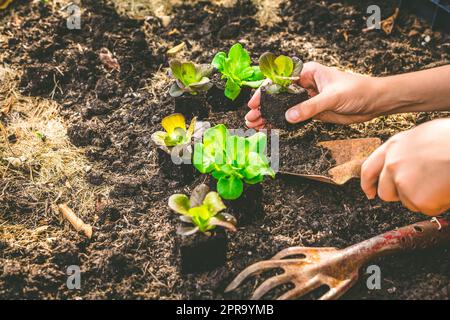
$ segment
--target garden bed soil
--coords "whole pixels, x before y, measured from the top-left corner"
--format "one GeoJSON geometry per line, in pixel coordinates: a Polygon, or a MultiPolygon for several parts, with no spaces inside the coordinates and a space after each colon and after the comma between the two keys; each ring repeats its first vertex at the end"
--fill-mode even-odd
{"type": "MultiPolygon", "coordinates": [[[[298,179],[265,179],[263,201],[265,216],[229,235],[229,249],[227,264],[210,272],[184,276],[178,272],[179,258],[175,253],[174,213],[167,213],[167,199],[173,193],[189,194],[196,184],[179,185],[159,172],[155,151],[151,146],[151,134],[156,131],[162,118],[175,110],[168,92],[170,81],[160,69],[167,66],[166,50],[183,41],[187,43],[186,58],[202,63],[210,62],[216,51],[226,51],[237,40],[242,42],[255,60],[265,51],[299,56],[304,62],[313,61],[378,76],[418,70],[448,61],[448,36],[430,30],[428,25],[405,11],[401,12],[392,34],[388,36],[379,31],[364,33],[366,9],[374,1],[287,1],[280,6],[281,22],[271,28],[259,25],[255,18],[257,10],[251,1],[240,1],[230,9],[204,3],[174,8],[174,18],[165,29],[156,17],[141,21],[118,16],[103,0],[81,0],[84,10],[81,30],[71,32],[65,26],[65,18],[40,3],[18,0],[0,14],[0,34],[7,38],[0,43],[3,62],[22,71],[21,89],[24,94],[52,98],[59,103],[73,143],[84,148],[86,155],[102,178],[92,180],[112,188],[105,205],[98,205],[85,222],[94,225],[94,238],[89,242],[72,230],[37,249],[33,247],[20,247],[1,241],[0,296],[5,299],[17,298],[150,299],[215,299],[248,297],[255,283],[251,281],[240,291],[224,296],[223,289],[242,269],[255,262],[269,258],[280,250],[290,246],[323,246],[344,247],[397,227],[428,218],[408,211],[397,203],[384,203],[378,200],[368,201],[360,189],[359,182],[352,182],[342,188],[298,179]],[[66,286],[66,267],[78,263],[83,271],[81,290],[69,290],[66,286]],[[99,61],[98,52],[105,46],[119,60],[120,71],[107,71],[99,61]],[[430,35],[431,40],[425,43],[422,35],[430,35]],[[419,32],[415,35],[409,34],[413,28],[419,32]]],[[[374,261],[382,270],[381,290],[369,290],[365,285],[367,275],[362,271],[360,281],[342,298],[353,299],[448,299],[450,295],[450,247],[446,247],[385,258],[374,261]]],[[[415,118],[396,117],[377,121],[365,126],[337,126],[314,122],[305,126],[315,133],[315,140],[306,135],[307,141],[375,136],[387,137],[414,124],[415,118]]],[[[63,228],[53,214],[36,219],[26,202],[16,201],[0,207],[1,219],[13,225],[17,216],[28,216],[30,229],[42,224],[63,228]]],[[[243,127],[244,109],[233,112],[211,113],[208,119],[213,124],[224,123],[231,128],[243,127]]],[[[318,151],[305,152],[301,131],[286,135],[289,158],[318,151]]],[[[384,18],[391,14],[396,1],[379,2],[384,18]]],[[[282,166],[302,166],[302,161],[290,162],[283,155],[282,166]]],[[[327,168],[300,168],[305,171],[323,171],[327,168]]]]}
{"type": "Polygon", "coordinates": [[[289,138],[280,139],[280,171],[298,174],[319,175],[329,176],[328,171],[337,164],[333,158],[332,158],[330,150],[317,145],[319,141],[317,137],[316,130],[312,130],[312,126],[304,129],[299,133],[295,133],[293,137],[289,138]]]}

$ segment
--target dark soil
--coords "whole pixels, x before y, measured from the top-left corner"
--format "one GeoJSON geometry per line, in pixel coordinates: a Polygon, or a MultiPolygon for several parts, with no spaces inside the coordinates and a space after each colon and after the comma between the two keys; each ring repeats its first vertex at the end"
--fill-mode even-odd
{"type": "Polygon", "coordinates": [[[208,116],[209,112],[209,107],[205,93],[200,93],[196,95],[184,94],[181,96],[174,98],[174,112],[180,113],[184,115],[187,121],[189,121],[196,116],[200,120],[204,119],[208,116]]]}
{"type": "Polygon", "coordinates": [[[207,93],[209,103],[214,112],[220,112],[235,111],[246,105],[251,96],[252,90],[248,87],[242,87],[240,93],[236,99],[232,100],[228,98],[224,95],[226,80],[222,80],[219,72],[212,75],[211,79],[213,86],[207,93]]]}
{"type": "Polygon", "coordinates": [[[217,229],[208,236],[201,233],[197,233],[192,236],[183,236],[177,235],[178,244],[176,246],[178,250],[175,252],[179,255],[181,262],[181,272],[185,274],[190,273],[195,273],[214,270],[213,269],[224,266],[226,262],[227,250],[227,233],[222,229],[217,229]]]}
{"type": "MultiPolygon", "coordinates": [[[[74,144],[85,147],[87,156],[99,171],[92,178],[92,182],[112,186],[107,205],[91,216],[96,236],[89,242],[73,231],[39,251],[6,246],[1,248],[0,293],[1,298],[167,299],[174,298],[198,299],[224,298],[223,290],[232,278],[250,264],[270,257],[280,250],[293,245],[344,247],[397,227],[428,218],[408,211],[398,204],[367,200],[356,181],[340,188],[298,179],[268,179],[264,184],[263,217],[229,236],[228,261],[226,265],[210,272],[184,276],[180,272],[180,261],[175,251],[176,215],[167,208],[167,199],[171,194],[181,192],[189,195],[195,183],[181,185],[175,180],[166,178],[158,169],[155,148],[151,147],[151,133],[160,129],[159,120],[174,111],[173,101],[168,95],[169,82],[159,86],[155,74],[161,67],[168,67],[164,52],[173,44],[186,40],[189,59],[202,63],[210,62],[216,51],[226,51],[235,41],[241,41],[254,59],[266,51],[298,56],[305,62],[315,60],[323,63],[379,76],[423,69],[449,60],[447,36],[431,31],[426,23],[419,21],[418,36],[408,36],[415,19],[408,11],[402,11],[392,34],[388,36],[379,31],[364,33],[366,8],[374,1],[286,1],[281,8],[282,22],[272,28],[261,26],[254,20],[256,10],[250,1],[239,1],[234,8],[223,8],[203,3],[175,8],[174,17],[168,28],[163,28],[156,17],[139,22],[118,16],[112,8],[97,0],[83,0],[82,30],[72,31],[65,28],[65,19],[58,13],[52,12],[43,5],[21,0],[0,13],[0,34],[8,36],[8,43],[1,48],[5,63],[24,70],[20,83],[24,94],[51,97],[60,103],[69,128],[69,136],[74,144]],[[81,290],[68,290],[66,286],[66,267],[78,263],[83,271],[81,290]],[[119,61],[120,71],[108,70],[100,63],[98,53],[102,47],[108,48],[119,61]],[[422,34],[430,34],[431,42],[423,44],[422,34]],[[349,35],[348,43],[343,36],[344,31],[349,35]]],[[[388,257],[375,261],[382,270],[382,289],[367,290],[364,269],[357,285],[343,297],[349,299],[448,299],[450,295],[450,249],[448,245],[443,248],[388,257]]],[[[400,129],[395,125],[389,124],[366,128],[330,125],[313,122],[305,127],[312,135],[283,134],[281,139],[289,139],[289,157],[303,158],[305,141],[360,137],[378,135],[385,139],[400,129]]],[[[245,108],[234,112],[211,113],[208,119],[213,124],[224,123],[231,128],[242,127],[245,108]]],[[[383,17],[391,15],[395,1],[383,1],[381,5],[383,17]]],[[[251,281],[243,290],[226,297],[246,298],[253,287],[251,281]]],[[[302,166],[303,159],[290,164],[283,157],[282,164],[288,166],[302,166]]],[[[55,217],[45,217],[47,224],[58,226],[55,217]]],[[[14,216],[4,214],[3,218],[14,225],[14,216]]],[[[326,170],[305,167],[300,170],[326,170]]]]}
{"type": "Polygon", "coordinates": [[[288,109],[308,99],[307,91],[303,89],[298,93],[293,93],[281,92],[277,94],[269,94],[264,86],[261,89],[261,116],[267,120],[267,127],[292,131],[293,130],[297,130],[309,122],[307,121],[295,124],[292,124],[286,121],[285,114],[288,109]]]}
{"type": "Polygon", "coordinates": [[[323,175],[327,176],[329,171],[335,164],[335,160],[331,157],[331,153],[328,149],[318,146],[317,143],[324,140],[319,139],[321,136],[328,141],[317,129],[315,126],[307,126],[305,129],[295,133],[291,138],[280,139],[280,171],[300,174],[323,175]]]}
{"type": "MultiPolygon", "coordinates": [[[[227,207],[226,212],[230,213],[237,219],[238,223],[238,227],[246,226],[255,222],[262,218],[264,213],[263,202],[263,188],[261,184],[251,185],[244,183],[244,189],[242,195],[238,199],[234,200],[223,200],[226,207],[227,207]]],[[[211,190],[217,191],[217,180],[210,176],[207,178],[209,186],[211,190]]],[[[201,181],[205,179],[203,176],[198,179],[201,181]]]]}
{"type": "Polygon", "coordinates": [[[198,171],[191,165],[180,162],[184,159],[179,156],[180,164],[175,164],[172,160],[172,155],[161,148],[157,147],[157,162],[158,166],[165,177],[171,180],[178,181],[185,184],[193,181],[195,176],[198,175],[198,171]]]}

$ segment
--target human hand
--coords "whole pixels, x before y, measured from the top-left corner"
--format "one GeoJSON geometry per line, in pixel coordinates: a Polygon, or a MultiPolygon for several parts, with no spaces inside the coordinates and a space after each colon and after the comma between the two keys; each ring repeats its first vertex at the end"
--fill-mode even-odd
{"type": "Polygon", "coordinates": [[[438,215],[450,208],[450,119],[441,119],[428,122],[413,129],[395,135],[375,151],[363,164],[361,175],[361,187],[369,199],[373,199],[377,194],[383,201],[401,201],[405,207],[415,212],[421,212],[427,215],[434,216],[438,215]]]}
{"type": "MultiPolygon", "coordinates": [[[[312,98],[293,107],[286,112],[286,120],[292,123],[301,122],[312,118],[328,122],[346,124],[367,121],[386,111],[377,107],[375,103],[379,97],[378,91],[379,89],[377,78],[369,77],[340,71],[334,68],[327,67],[315,62],[307,62],[304,66],[300,76],[299,85],[306,89],[312,98]]],[[[265,122],[259,110],[260,104],[260,90],[258,89],[248,103],[250,109],[245,118],[247,127],[261,129],[265,122]]]]}

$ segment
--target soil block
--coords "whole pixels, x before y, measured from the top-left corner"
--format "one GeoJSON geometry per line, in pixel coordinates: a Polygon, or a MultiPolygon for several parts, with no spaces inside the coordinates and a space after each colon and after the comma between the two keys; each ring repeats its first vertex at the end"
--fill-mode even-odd
{"type": "Polygon", "coordinates": [[[216,74],[212,79],[213,85],[207,93],[207,100],[211,107],[211,110],[217,112],[235,111],[242,107],[246,105],[249,100],[251,96],[251,88],[247,87],[242,87],[239,95],[234,101],[228,98],[224,95],[225,81],[221,79],[216,74]]]}
{"type": "Polygon", "coordinates": [[[187,93],[180,96],[174,98],[175,106],[175,112],[183,114],[188,121],[197,116],[199,119],[203,119],[209,116],[209,109],[205,93],[199,93],[196,95],[192,95],[187,93]]]}
{"type": "MultiPolygon", "coordinates": [[[[253,185],[251,185],[244,183],[244,190],[242,194],[238,199],[234,200],[227,200],[223,199],[224,204],[227,208],[223,211],[233,215],[237,220],[238,226],[247,225],[262,217],[264,212],[262,203],[263,199],[263,189],[261,183],[253,185]]],[[[217,179],[211,178],[209,185],[211,190],[217,191],[217,179]]]]}
{"type": "Polygon", "coordinates": [[[210,237],[200,232],[189,236],[184,236],[178,235],[177,238],[179,250],[179,254],[181,261],[181,272],[184,274],[201,272],[213,270],[215,268],[222,266],[226,263],[227,243],[227,236],[225,230],[219,227],[218,227],[212,231],[210,237]]]}
{"type": "Polygon", "coordinates": [[[307,91],[303,89],[300,93],[288,93],[284,92],[276,94],[269,94],[264,86],[261,89],[261,97],[260,110],[263,118],[265,118],[269,127],[273,128],[286,130],[290,131],[299,129],[309,122],[309,121],[293,124],[286,121],[285,114],[287,110],[295,105],[308,99],[307,91]]]}
{"type": "Polygon", "coordinates": [[[192,164],[187,164],[183,163],[179,164],[176,164],[172,161],[171,154],[162,149],[163,148],[157,147],[158,158],[158,165],[161,171],[166,178],[177,181],[183,183],[190,183],[194,178],[196,171],[192,164]]]}

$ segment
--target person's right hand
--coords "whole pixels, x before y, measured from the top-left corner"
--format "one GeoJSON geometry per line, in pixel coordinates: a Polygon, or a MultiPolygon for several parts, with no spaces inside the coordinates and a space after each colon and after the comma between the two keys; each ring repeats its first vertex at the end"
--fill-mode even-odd
{"type": "MultiPolygon", "coordinates": [[[[379,97],[379,89],[377,78],[369,77],[340,71],[334,68],[324,66],[318,63],[312,62],[307,62],[304,66],[300,76],[299,84],[306,89],[312,98],[299,104],[294,106],[286,112],[286,118],[288,122],[293,123],[301,122],[311,118],[334,123],[347,124],[367,121],[387,111],[376,107],[375,103],[379,97]]],[[[246,124],[249,128],[262,129],[265,122],[262,118],[259,110],[260,104],[260,90],[258,89],[248,103],[250,109],[245,118],[246,124]]]]}

